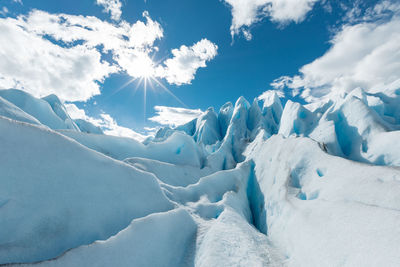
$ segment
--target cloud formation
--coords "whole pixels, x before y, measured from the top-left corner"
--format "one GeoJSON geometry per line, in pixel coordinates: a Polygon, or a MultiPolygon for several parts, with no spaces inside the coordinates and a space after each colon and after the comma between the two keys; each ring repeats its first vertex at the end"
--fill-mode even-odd
{"type": "Polygon", "coordinates": [[[172,52],[173,57],[171,59],[167,59],[164,63],[165,67],[162,68],[159,73],[159,76],[165,78],[171,84],[176,84],[178,85],[190,83],[194,78],[194,76],[198,68],[206,67],[206,62],[214,58],[217,54],[218,46],[206,39],[201,40],[190,47],[183,45],[178,49],[173,49],[172,52]]]}
{"type": "Polygon", "coordinates": [[[122,9],[122,3],[119,1],[121,0],[96,0],[97,5],[99,5],[103,7],[105,13],[110,13],[111,17],[111,19],[116,20],[120,20],[120,18],[122,14],[121,7],[122,9]]]}
{"type": "Polygon", "coordinates": [[[306,100],[311,101],[315,98],[323,96],[332,92],[350,91],[358,87],[370,92],[376,92],[384,90],[400,88],[400,31],[400,15],[399,17],[400,4],[395,4],[384,1],[366,12],[366,15],[359,19],[358,23],[344,25],[335,35],[331,41],[331,47],[324,55],[310,63],[300,68],[299,74],[291,77],[287,76],[281,77],[273,82],[272,86],[277,89],[282,89],[286,87],[293,89],[297,93],[301,93],[306,100]],[[388,13],[392,14],[388,17],[388,13]]]}
{"type": "Polygon", "coordinates": [[[43,96],[51,93],[55,93],[60,97],[64,99],[75,100],[85,100],[100,92],[98,82],[102,82],[109,74],[114,72],[118,69],[101,60],[101,55],[97,50],[81,45],[65,48],[59,46],[30,31],[27,26],[26,21],[20,18],[18,19],[8,18],[6,19],[0,19],[0,38],[5,41],[0,43],[0,87],[7,88],[14,88],[23,89],[37,96],[43,96]]]}
{"type": "Polygon", "coordinates": [[[232,19],[232,23],[230,29],[232,37],[242,32],[244,36],[249,41],[252,37],[249,27],[265,18],[269,18],[272,21],[284,25],[291,22],[299,23],[305,19],[306,15],[312,8],[314,4],[317,0],[223,0],[231,7],[232,19]]]}
{"type": "Polygon", "coordinates": [[[114,118],[113,118],[108,114],[104,113],[100,114],[100,118],[94,118],[87,115],[83,109],[79,109],[75,104],[64,104],[66,108],[68,113],[72,119],[81,119],[85,120],[102,129],[105,134],[110,135],[122,137],[127,137],[135,139],[139,141],[145,140],[148,136],[140,134],[129,128],[118,125],[114,118]]]}
{"type": "Polygon", "coordinates": [[[194,119],[203,114],[203,112],[199,109],[192,109],[180,108],[164,106],[154,106],[157,115],[153,117],[149,118],[149,120],[158,123],[162,125],[166,125],[171,127],[175,127],[186,123],[194,119]]]}
{"type": "Polygon", "coordinates": [[[126,73],[134,78],[149,76],[161,78],[166,78],[168,82],[180,85],[191,82],[198,68],[206,66],[205,62],[215,57],[217,47],[205,38],[191,47],[183,46],[179,49],[172,50],[172,58],[157,64],[153,62],[152,57],[158,49],[154,43],[163,37],[163,30],[159,23],[151,19],[147,11],[143,13],[144,21],[137,21],[133,24],[123,21],[112,23],[104,21],[92,16],[81,16],[62,14],[52,14],[42,11],[34,10],[25,16],[21,15],[16,18],[0,18],[0,38],[8,41],[0,42],[0,88],[13,88],[22,89],[38,97],[53,93],[68,101],[84,101],[100,93],[100,85],[111,73],[126,73]],[[105,53],[111,55],[112,59],[108,61],[102,58],[105,53]]]}

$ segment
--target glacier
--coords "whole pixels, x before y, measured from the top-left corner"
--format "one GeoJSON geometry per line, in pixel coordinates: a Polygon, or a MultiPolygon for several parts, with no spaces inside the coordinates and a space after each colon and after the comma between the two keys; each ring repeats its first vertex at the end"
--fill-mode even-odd
{"type": "Polygon", "coordinates": [[[0,265],[21,266],[313,266],[399,266],[400,259],[400,90],[388,90],[372,94],[358,88],[346,94],[331,95],[317,102],[305,105],[289,100],[284,103],[272,90],[250,103],[241,96],[234,104],[229,102],[218,110],[210,108],[197,118],[176,128],[164,127],[143,142],[130,138],[105,135],[101,129],[83,119],[73,120],[62,102],[55,94],[40,99],[17,89],[0,90],[0,265]]]}

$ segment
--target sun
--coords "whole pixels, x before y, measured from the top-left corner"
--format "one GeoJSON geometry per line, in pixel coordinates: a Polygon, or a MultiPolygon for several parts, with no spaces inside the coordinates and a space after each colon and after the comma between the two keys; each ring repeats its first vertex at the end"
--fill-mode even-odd
{"type": "Polygon", "coordinates": [[[175,95],[164,85],[159,77],[156,72],[157,70],[157,64],[153,60],[153,59],[146,55],[144,55],[135,58],[134,64],[131,63],[127,73],[131,78],[129,81],[113,92],[114,94],[126,87],[130,84],[136,82],[136,86],[133,88],[134,94],[139,88],[143,90],[143,100],[144,108],[143,112],[144,118],[144,122],[146,119],[146,112],[147,92],[149,88],[153,91],[157,91],[158,88],[167,93],[171,96],[178,102],[185,107],[188,107],[175,95]]]}
{"type": "Polygon", "coordinates": [[[144,56],[139,58],[138,59],[135,64],[137,66],[136,71],[136,75],[141,78],[145,79],[154,78],[155,74],[155,65],[153,61],[150,57],[144,56]]]}

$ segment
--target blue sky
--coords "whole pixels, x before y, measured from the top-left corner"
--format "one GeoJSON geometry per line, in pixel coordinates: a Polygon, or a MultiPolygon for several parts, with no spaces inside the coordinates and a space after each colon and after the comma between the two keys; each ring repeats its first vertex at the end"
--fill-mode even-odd
{"type": "MultiPolygon", "coordinates": [[[[352,77],[341,73],[342,66],[359,66],[368,56],[360,52],[370,48],[369,52],[380,51],[381,43],[371,47],[341,48],[355,38],[354,43],[377,39],[377,27],[387,30],[388,42],[396,42],[398,35],[397,24],[400,7],[396,1],[332,1],[302,0],[297,2],[297,6],[283,5],[287,0],[268,0],[258,1],[247,0],[170,0],[166,1],[144,0],[71,0],[0,0],[1,14],[5,27],[13,27],[12,22],[25,30],[13,39],[23,41],[23,34],[34,34],[55,46],[68,49],[73,46],[87,45],[81,53],[92,53],[90,58],[83,58],[68,51],[60,51],[57,61],[67,56],[66,71],[60,73],[60,77],[67,77],[58,90],[57,81],[49,81],[48,93],[55,93],[68,103],[72,102],[89,117],[98,118],[100,114],[108,114],[119,125],[139,131],[144,127],[153,127],[159,125],[148,119],[155,116],[154,106],[178,107],[205,111],[210,105],[217,109],[227,101],[234,102],[240,95],[251,101],[267,90],[274,89],[288,93],[285,97],[309,100],[331,91],[336,87],[353,89],[358,86],[368,89],[383,85],[378,81],[360,77],[356,72],[352,77]],[[176,98],[153,81],[154,88],[148,88],[146,95],[146,108],[144,104],[144,82],[138,83],[140,78],[126,85],[141,70],[129,71],[140,63],[115,61],[116,50],[104,51],[102,41],[96,40],[93,46],[88,45],[92,40],[83,36],[68,42],[68,28],[64,37],[50,26],[62,24],[77,19],[80,14],[82,20],[90,20],[89,16],[98,17],[97,24],[104,22],[109,24],[99,26],[100,33],[109,25],[116,26],[106,34],[121,30],[123,23],[131,25],[149,20],[153,25],[145,24],[145,32],[153,34],[148,42],[144,41],[131,50],[150,57],[155,62],[154,67],[161,65],[161,74],[155,74],[150,70],[152,76],[166,87],[176,98]],[[74,16],[50,23],[41,21],[42,17],[59,16],[60,13],[74,16]],[[185,61],[180,61],[180,68],[174,69],[176,56],[171,49],[179,49],[182,56],[185,50],[185,61]],[[201,52],[189,50],[202,41],[201,52]],[[185,71],[192,68],[193,78],[187,77],[185,71]],[[68,66],[75,68],[71,75],[67,70],[68,66]],[[170,68],[166,66],[167,59],[172,59],[170,68]],[[32,10],[39,10],[44,12],[32,15],[32,10]],[[101,54],[101,60],[96,60],[96,53],[101,54]],[[353,62],[345,62],[355,54],[353,62]],[[280,78],[273,88],[270,84],[280,78]],[[107,6],[114,10],[107,13],[107,6]],[[180,49],[183,44],[188,50],[180,49]],[[79,74],[88,72],[87,77],[79,74]],[[359,37],[357,31],[364,32],[359,37]],[[111,67],[121,67],[118,71],[111,67]],[[95,83],[100,91],[96,92],[95,83]]],[[[0,66],[0,87],[19,87],[39,97],[47,93],[46,84],[35,80],[44,76],[39,72],[28,79],[24,76],[2,71],[0,66]]],[[[389,74],[398,78],[398,67],[389,68],[389,74]]],[[[43,68],[46,77],[51,68],[43,64],[34,69],[43,68]]],[[[24,50],[34,49],[25,45],[21,44],[24,50]]],[[[398,79],[392,79],[390,85],[397,84],[398,79]]],[[[0,57],[7,57],[6,53],[0,52],[0,57]]],[[[41,60],[40,51],[38,50],[37,60],[41,60]]],[[[50,55],[42,60],[52,60],[50,55]]],[[[4,51],[13,51],[8,46],[4,51]]]]}

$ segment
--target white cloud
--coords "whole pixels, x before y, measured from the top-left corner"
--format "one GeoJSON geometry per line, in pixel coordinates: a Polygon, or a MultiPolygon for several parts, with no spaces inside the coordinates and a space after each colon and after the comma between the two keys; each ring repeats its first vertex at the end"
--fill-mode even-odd
{"type": "Polygon", "coordinates": [[[114,118],[113,118],[108,114],[104,113],[100,114],[100,118],[95,118],[88,116],[84,110],[79,108],[74,104],[64,104],[66,108],[68,113],[72,119],[81,119],[85,120],[102,129],[105,134],[110,135],[122,137],[127,137],[135,139],[139,141],[145,140],[149,135],[143,135],[129,128],[118,125],[114,118]]]}
{"type": "Polygon", "coordinates": [[[108,114],[101,114],[102,122],[98,125],[96,126],[100,126],[103,130],[105,134],[110,135],[124,137],[128,137],[141,141],[145,140],[148,136],[146,136],[136,132],[129,128],[121,126],[119,126],[115,120],[108,114]]]}
{"type": "Polygon", "coordinates": [[[199,109],[190,109],[173,107],[163,106],[155,106],[154,108],[155,110],[157,115],[153,117],[149,118],[149,120],[158,123],[162,125],[167,125],[173,127],[175,127],[186,123],[194,119],[203,114],[203,112],[199,109]]]}
{"type": "Polygon", "coordinates": [[[43,96],[52,93],[57,94],[60,98],[72,100],[85,100],[100,92],[98,82],[102,82],[109,74],[116,71],[116,68],[111,66],[106,62],[101,61],[101,54],[96,50],[80,45],[68,48],[63,48],[37,35],[30,32],[25,28],[26,25],[22,19],[5,18],[7,19],[0,19],[0,38],[5,41],[0,42],[0,87],[7,88],[13,87],[23,89],[37,96],[43,96]]]}
{"type": "Polygon", "coordinates": [[[251,25],[260,21],[268,16],[271,21],[276,22],[282,25],[292,22],[298,23],[304,20],[307,14],[318,0],[223,0],[231,7],[232,17],[232,24],[230,28],[232,37],[242,32],[248,41],[252,38],[249,28],[251,25]]]}
{"type": "Polygon", "coordinates": [[[268,90],[264,92],[256,99],[261,100],[267,103],[273,103],[275,97],[275,93],[278,97],[282,98],[285,97],[284,93],[282,91],[278,90],[268,90]]]}
{"type": "Polygon", "coordinates": [[[8,12],[8,8],[4,6],[0,11],[0,15],[5,16],[7,15],[9,11],[8,12]]]}
{"type": "Polygon", "coordinates": [[[122,14],[121,7],[122,9],[122,3],[119,1],[121,0],[96,0],[97,5],[101,5],[104,9],[103,11],[106,13],[110,13],[112,19],[115,20],[120,20],[120,18],[122,14]]]}
{"type": "Polygon", "coordinates": [[[22,89],[34,95],[39,97],[52,93],[67,101],[84,101],[95,95],[100,93],[100,85],[111,73],[124,72],[134,78],[151,76],[161,78],[166,78],[168,82],[178,84],[190,83],[197,69],[206,66],[205,62],[213,58],[216,54],[217,46],[205,39],[190,47],[183,46],[179,49],[172,50],[173,58],[165,60],[165,66],[161,63],[154,63],[152,59],[154,53],[159,50],[153,43],[163,37],[163,30],[159,23],[152,20],[147,12],[143,13],[144,21],[138,21],[132,24],[122,21],[117,24],[104,21],[92,16],[81,16],[62,14],[50,14],[44,11],[34,10],[27,15],[14,18],[0,18],[0,39],[5,41],[0,43],[0,87],[22,89]],[[103,52],[112,55],[112,61],[103,61],[102,56],[103,52]]]}
{"type": "Polygon", "coordinates": [[[203,39],[190,47],[183,45],[178,49],[172,49],[173,58],[167,59],[164,63],[165,67],[158,69],[158,76],[163,77],[171,84],[176,84],[178,85],[190,83],[194,78],[197,69],[202,67],[206,67],[206,62],[212,59],[217,55],[217,51],[218,47],[207,39],[203,39]]]}
{"type": "MultiPolygon", "coordinates": [[[[372,21],[370,15],[367,20],[360,23],[344,25],[336,34],[331,41],[332,46],[323,56],[304,66],[299,70],[300,74],[292,77],[285,76],[278,79],[271,85],[276,88],[282,88],[286,86],[300,92],[310,100],[314,97],[320,97],[331,92],[346,91],[350,91],[358,87],[360,87],[367,91],[374,92],[386,89],[395,89],[400,87],[400,18],[397,13],[392,14],[391,18],[382,20],[383,9],[380,6],[378,10],[379,20],[372,21]]],[[[395,11],[395,7],[391,5],[390,8],[395,11]]],[[[400,4],[397,4],[398,10],[400,10],[400,4]]]]}

